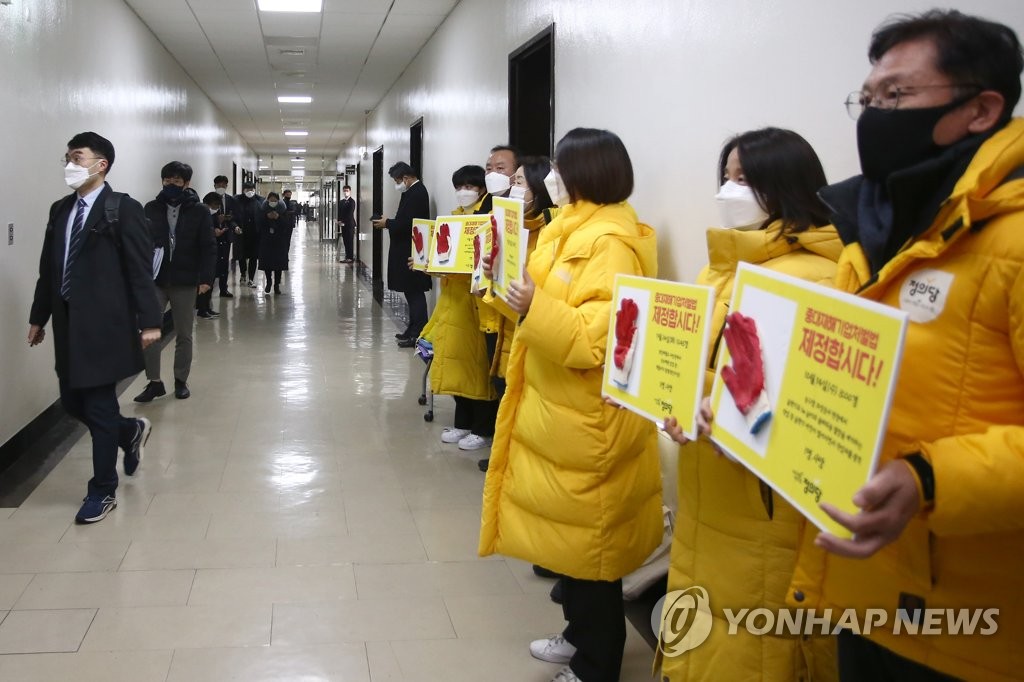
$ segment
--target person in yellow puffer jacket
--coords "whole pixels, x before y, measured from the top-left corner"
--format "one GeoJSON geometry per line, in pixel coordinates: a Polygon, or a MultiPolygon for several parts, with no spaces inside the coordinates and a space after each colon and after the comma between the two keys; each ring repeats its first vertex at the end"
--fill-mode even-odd
{"type": "Polygon", "coordinates": [[[839,669],[843,680],[1021,680],[1024,672],[1024,414],[1024,120],[1010,118],[1020,96],[1024,55],[1016,34],[1006,26],[951,10],[895,19],[875,32],[868,53],[873,67],[862,88],[847,103],[856,119],[862,174],[820,192],[845,245],[835,280],[839,288],[905,311],[909,317],[901,365],[876,473],[852,500],[862,510],[853,516],[824,505],[835,520],[855,533],[855,539],[845,540],[807,529],[788,596],[793,607],[832,609],[834,620],[846,608],[858,614],[863,624],[866,609],[880,609],[888,620],[860,634],[847,630],[839,635],[839,669]]]}
{"type": "Polygon", "coordinates": [[[655,276],[658,263],[654,229],[640,223],[626,200],[633,190],[633,171],[627,151],[619,138],[605,130],[573,129],[556,145],[556,164],[545,183],[556,204],[569,204],[542,230],[522,282],[513,282],[507,303],[521,318],[513,340],[507,376],[507,392],[500,407],[490,466],[485,482],[479,548],[481,557],[499,553],[541,565],[564,575],[563,608],[568,624],[563,633],[530,643],[531,654],[543,660],[569,664],[555,676],[561,682],[602,682],[619,680],[626,635],[621,578],[636,569],[660,542],[663,534],[660,469],[654,425],[636,414],[607,405],[600,394],[615,275],[655,276]]]}
{"type": "MultiPolygon", "coordinates": [[[[801,514],[743,466],[719,454],[707,439],[687,443],[675,419],[668,419],[665,430],[680,444],[678,475],[678,508],[670,559],[669,592],[699,586],[707,590],[715,616],[710,637],[701,646],[677,656],[659,656],[663,679],[672,682],[735,680],[763,680],[773,682],[830,682],[837,679],[834,637],[754,636],[742,630],[731,636],[722,609],[783,608],[804,520],[801,514]]],[[[832,284],[842,244],[815,192],[827,183],[822,166],[812,147],[798,133],[773,127],[739,134],[724,145],[719,162],[721,188],[716,198],[723,228],[707,230],[708,263],[697,282],[714,288],[714,308],[710,324],[716,348],[724,326],[739,262],[748,262],[812,282],[832,284]]],[[[718,353],[711,352],[705,379],[705,394],[709,394],[718,353]]]]}
{"type": "MultiPolygon", "coordinates": [[[[488,354],[484,336],[479,329],[476,298],[470,291],[470,274],[449,274],[441,277],[439,297],[434,310],[420,337],[433,344],[434,358],[430,368],[430,380],[432,393],[453,395],[456,405],[453,426],[442,429],[441,440],[445,443],[457,443],[470,436],[491,438],[493,434],[496,395],[490,378],[488,354]]],[[[484,190],[484,168],[471,165],[459,168],[451,176],[458,206],[452,213],[458,215],[490,211],[490,195],[484,190]]]]}
{"type": "MultiPolygon", "coordinates": [[[[522,158],[522,164],[513,175],[510,197],[524,200],[524,227],[528,230],[527,259],[535,248],[541,229],[556,216],[559,209],[553,204],[544,185],[544,179],[551,169],[551,160],[543,156],[522,158]]],[[[491,375],[504,381],[507,373],[508,360],[517,322],[519,316],[489,291],[482,299],[488,307],[501,315],[491,365],[491,375]]],[[[478,461],[479,470],[486,472],[489,460],[485,458],[478,461]]]]}

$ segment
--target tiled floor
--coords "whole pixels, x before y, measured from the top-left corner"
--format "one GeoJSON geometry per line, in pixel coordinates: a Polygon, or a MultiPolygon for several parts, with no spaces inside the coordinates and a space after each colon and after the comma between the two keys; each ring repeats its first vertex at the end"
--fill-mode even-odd
{"type": "MultiPolygon", "coordinates": [[[[222,318],[197,322],[191,400],[165,398],[143,407],[130,402],[143,385],[140,378],[121,398],[124,413],[149,416],[155,426],[138,476],[122,479],[117,508],[105,521],[84,528],[71,523],[91,471],[88,437],[81,440],[20,508],[0,511],[0,680],[175,682],[325,680],[371,682],[546,682],[559,667],[531,659],[526,648],[530,639],[563,629],[561,610],[546,597],[551,582],[537,578],[525,562],[476,556],[483,475],[475,467],[480,453],[463,454],[438,440],[441,427],[451,419],[451,401],[438,398],[435,423],[425,423],[417,399],[424,365],[411,353],[394,347],[395,326],[351,268],[334,263],[333,246],[319,244],[312,227],[296,231],[288,281],[281,297],[239,287],[233,300],[213,300],[222,318]]],[[[622,680],[650,680],[651,650],[630,626],[622,680]]],[[[165,382],[171,380],[173,342],[164,351],[165,382]]]]}

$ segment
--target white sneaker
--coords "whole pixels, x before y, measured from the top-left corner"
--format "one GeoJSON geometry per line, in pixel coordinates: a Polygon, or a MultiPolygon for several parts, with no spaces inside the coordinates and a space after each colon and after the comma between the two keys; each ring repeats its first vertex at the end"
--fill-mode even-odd
{"type": "Polygon", "coordinates": [[[441,437],[441,441],[444,443],[459,443],[464,438],[470,435],[471,431],[468,429],[461,429],[453,427],[446,427],[442,430],[441,437]]]}
{"type": "MultiPolygon", "coordinates": [[[[576,652],[576,647],[571,644],[559,633],[546,638],[533,641],[530,645],[530,652],[532,656],[540,660],[555,663],[568,663],[576,652]]],[[[577,679],[570,669],[566,668],[559,672],[560,677],[567,669],[572,677],[566,680],[577,679]]]]}
{"type": "Polygon", "coordinates": [[[458,441],[459,450],[470,451],[477,450],[486,448],[491,446],[492,438],[487,438],[471,433],[458,441]]]}
{"type": "Polygon", "coordinates": [[[576,675],[569,666],[565,666],[558,672],[551,682],[582,682],[581,678],[576,675]]]}

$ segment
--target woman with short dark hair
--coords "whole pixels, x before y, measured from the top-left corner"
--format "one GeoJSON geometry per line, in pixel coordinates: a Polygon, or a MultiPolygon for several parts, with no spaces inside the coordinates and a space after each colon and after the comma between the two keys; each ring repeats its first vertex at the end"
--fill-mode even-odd
{"type": "Polygon", "coordinates": [[[632,207],[625,201],[632,191],[633,175],[629,156],[619,137],[605,130],[574,129],[556,147],[556,166],[545,182],[553,200],[566,206],[540,233],[523,281],[512,285],[507,303],[520,316],[509,359],[506,394],[501,404],[484,493],[480,553],[514,556],[564,575],[563,606],[568,625],[563,633],[531,643],[531,654],[543,660],[570,664],[556,675],[558,682],[599,682],[619,679],[626,635],[621,578],[641,565],[663,536],[660,472],[654,424],[630,412],[610,406],[600,396],[614,280],[617,274],[655,276],[657,255],[654,230],[640,223],[632,207]]]}

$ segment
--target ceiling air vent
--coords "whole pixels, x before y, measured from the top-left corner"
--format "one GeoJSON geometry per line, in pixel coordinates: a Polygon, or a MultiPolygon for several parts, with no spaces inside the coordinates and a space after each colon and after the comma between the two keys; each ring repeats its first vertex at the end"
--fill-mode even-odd
{"type": "Polygon", "coordinates": [[[285,48],[278,50],[279,54],[286,56],[305,56],[305,49],[301,48],[285,48]]]}

